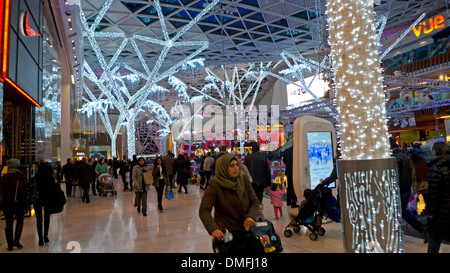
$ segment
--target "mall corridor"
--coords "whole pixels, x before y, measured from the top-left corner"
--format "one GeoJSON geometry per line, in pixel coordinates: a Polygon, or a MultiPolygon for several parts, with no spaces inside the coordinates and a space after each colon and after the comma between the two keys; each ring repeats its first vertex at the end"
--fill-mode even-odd
{"type": "MultiPolygon", "coordinates": [[[[52,215],[49,234],[49,243],[43,246],[38,246],[38,240],[35,217],[26,217],[21,242],[24,248],[8,251],[3,228],[1,234],[0,253],[66,253],[78,251],[82,253],[212,253],[211,238],[206,231],[198,216],[198,210],[203,192],[198,185],[188,185],[189,194],[179,193],[174,189],[174,200],[163,200],[164,213],[160,213],[157,208],[155,187],[151,188],[148,194],[148,212],[146,217],[138,213],[133,205],[134,199],[134,192],[123,192],[123,186],[120,179],[115,179],[114,183],[117,190],[117,196],[100,197],[91,195],[91,203],[87,204],[82,202],[77,188],[76,197],[69,197],[62,213],[52,215]]],[[[284,204],[283,209],[283,216],[277,221],[269,198],[265,197],[263,201],[265,207],[264,216],[274,224],[276,231],[280,236],[283,244],[283,253],[343,253],[343,247],[340,224],[325,219],[323,226],[326,230],[326,234],[315,241],[310,240],[308,231],[304,228],[298,233],[287,239],[282,233],[289,222],[288,210],[292,209],[284,204]]],[[[423,244],[422,240],[411,236],[405,236],[404,241],[405,253],[426,253],[427,245],[423,244]]],[[[441,252],[450,254],[450,245],[441,244],[441,252]]]]}

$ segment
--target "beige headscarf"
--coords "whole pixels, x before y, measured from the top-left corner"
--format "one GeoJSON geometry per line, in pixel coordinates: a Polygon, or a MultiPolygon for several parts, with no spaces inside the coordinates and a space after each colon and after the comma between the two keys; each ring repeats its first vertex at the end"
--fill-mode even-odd
{"type": "Polygon", "coordinates": [[[232,160],[236,160],[232,153],[225,153],[220,157],[216,163],[215,168],[215,175],[213,179],[222,187],[231,190],[236,191],[238,197],[240,200],[245,189],[244,185],[244,181],[241,173],[235,178],[231,177],[228,171],[229,165],[232,160]]]}

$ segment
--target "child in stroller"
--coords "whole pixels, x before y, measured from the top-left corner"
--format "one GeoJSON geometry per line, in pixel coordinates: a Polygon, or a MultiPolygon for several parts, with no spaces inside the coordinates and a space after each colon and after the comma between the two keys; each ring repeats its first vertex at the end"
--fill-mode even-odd
{"type": "Polygon", "coordinates": [[[289,214],[291,221],[285,229],[284,233],[285,237],[292,237],[292,230],[288,229],[292,227],[293,231],[297,233],[301,230],[300,225],[305,226],[311,233],[309,236],[311,240],[317,240],[319,235],[322,236],[325,234],[325,230],[322,226],[322,220],[324,216],[326,209],[326,205],[328,200],[332,195],[331,190],[321,184],[319,184],[314,190],[308,189],[305,190],[304,193],[305,200],[302,201],[298,209],[298,212],[290,212],[289,214]]]}
{"type": "Polygon", "coordinates": [[[106,197],[108,192],[115,196],[117,195],[117,191],[115,189],[113,181],[113,177],[111,174],[107,173],[101,173],[98,178],[99,184],[100,196],[102,196],[106,197]]]}

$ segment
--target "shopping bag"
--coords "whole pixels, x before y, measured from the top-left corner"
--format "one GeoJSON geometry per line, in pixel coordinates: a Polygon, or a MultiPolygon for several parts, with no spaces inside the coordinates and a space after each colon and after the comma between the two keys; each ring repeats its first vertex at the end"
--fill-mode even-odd
{"type": "Polygon", "coordinates": [[[144,184],[147,185],[153,185],[153,176],[151,172],[144,172],[143,174],[144,184]]]}
{"type": "Polygon", "coordinates": [[[165,198],[169,200],[170,200],[174,199],[174,195],[172,189],[170,188],[166,188],[165,193],[165,198]]]}

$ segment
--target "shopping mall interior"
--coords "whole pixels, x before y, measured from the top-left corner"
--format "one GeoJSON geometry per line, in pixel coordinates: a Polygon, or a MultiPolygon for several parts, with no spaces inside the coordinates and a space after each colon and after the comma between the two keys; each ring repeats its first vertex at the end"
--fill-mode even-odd
{"type": "MultiPolygon", "coordinates": [[[[199,212],[209,182],[219,175],[217,164],[212,170],[211,180],[205,177],[205,157],[212,156],[218,163],[222,153],[232,153],[254,178],[251,185],[262,188],[263,218],[274,226],[270,233],[282,247],[281,253],[321,253],[382,252],[427,253],[429,248],[422,235],[402,217],[397,185],[380,189],[381,183],[395,185],[400,178],[391,152],[393,139],[408,160],[414,177],[406,210],[421,224],[427,225],[427,188],[416,189],[420,168],[414,168],[413,153],[430,163],[434,158],[432,147],[437,142],[450,143],[450,2],[442,0],[128,0],[0,0],[0,108],[2,177],[8,176],[8,159],[17,158],[28,186],[34,181],[36,166],[44,162],[52,167],[54,179],[64,193],[66,201],[62,211],[51,214],[47,238],[42,245],[37,229],[36,209],[31,201],[24,209],[24,222],[19,247],[8,248],[5,213],[1,214],[0,253],[213,253],[212,239],[199,212]],[[146,214],[135,207],[136,194],[131,187],[133,172],[122,172],[122,160],[135,165],[133,158],[143,158],[148,169],[153,170],[157,158],[171,153],[190,164],[187,183],[178,172],[162,197],[163,211],[158,204],[159,193],[156,186],[148,186],[146,214]],[[320,216],[319,232],[289,217],[305,199],[303,190],[316,188],[337,169],[338,177],[329,185],[340,218],[331,218],[331,212],[319,209],[311,216],[316,220],[320,216]],[[103,181],[94,180],[101,188],[87,188],[91,202],[87,202],[81,187],[63,171],[69,159],[81,165],[84,158],[97,163],[104,157],[110,176],[103,181]],[[270,173],[269,184],[258,185],[254,169],[262,169],[267,165],[270,173]],[[275,211],[271,183],[281,188],[281,211],[275,211]],[[249,162],[255,145],[264,159],[257,168],[249,162]],[[288,200],[293,192],[297,200],[288,200]]],[[[450,254],[450,244],[443,239],[438,252],[450,254]]]]}

